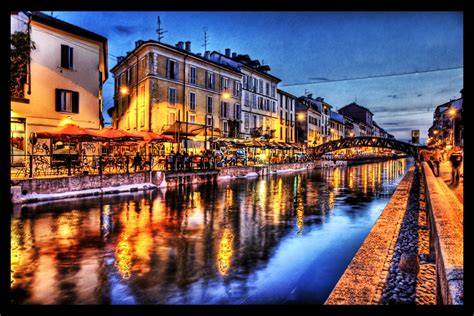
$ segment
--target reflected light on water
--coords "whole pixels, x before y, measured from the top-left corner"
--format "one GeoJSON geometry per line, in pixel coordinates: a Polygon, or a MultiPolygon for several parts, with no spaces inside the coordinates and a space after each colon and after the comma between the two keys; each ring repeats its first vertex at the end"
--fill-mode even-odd
{"type": "Polygon", "coordinates": [[[228,275],[229,269],[231,265],[231,261],[233,254],[233,244],[232,244],[234,236],[229,230],[230,229],[225,229],[221,240],[219,246],[219,250],[217,260],[217,265],[220,273],[224,276],[228,275]]]}
{"type": "Polygon", "coordinates": [[[115,252],[116,256],[116,260],[115,265],[120,273],[123,279],[127,279],[130,277],[131,263],[132,254],[131,251],[131,244],[129,241],[129,235],[126,233],[122,233],[119,238],[115,252]]]}

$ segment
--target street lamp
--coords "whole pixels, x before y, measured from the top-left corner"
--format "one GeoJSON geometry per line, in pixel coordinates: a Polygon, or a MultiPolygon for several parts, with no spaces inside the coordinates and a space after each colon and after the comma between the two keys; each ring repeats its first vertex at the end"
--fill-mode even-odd
{"type": "Polygon", "coordinates": [[[225,88],[223,93],[222,96],[224,100],[229,100],[230,98],[230,94],[227,89],[228,88],[225,88]]]}
{"type": "Polygon", "coordinates": [[[454,127],[455,122],[456,110],[453,108],[451,108],[448,113],[449,113],[450,116],[452,121],[452,139],[453,137],[452,145],[454,149],[455,143],[455,125],[454,127]]]}
{"type": "Polygon", "coordinates": [[[120,91],[121,95],[125,95],[128,94],[129,91],[127,87],[124,86],[120,88],[120,91]]]}

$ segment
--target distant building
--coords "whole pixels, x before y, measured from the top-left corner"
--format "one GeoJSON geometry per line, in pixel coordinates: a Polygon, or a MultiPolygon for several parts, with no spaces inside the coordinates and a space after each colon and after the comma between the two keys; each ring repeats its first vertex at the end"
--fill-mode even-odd
{"type": "MultiPolygon", "coordinates": [[[[82,127],[99,130],[103,124],[102,110],[103,104],[102,89],[108,75],[107,56],[108,43],[105,37],[39,12],[20,12],[11,13],[11,34],[15,36],[23,34],[29,35],[36,48],[30,52],[31,59],[25,77],[19,78],[17,86],[11,90],[11,145],[12,161],[30,151],[27,140],[31,132],[48,129],[70,123],[74,123],[82,127]],[[15,159],[12,155],[19,155],[15,159]]],[[[48,148],[48,153],[52,152],[56,144],[45,139],[44,143],[48,148]]]]}
{"type": "Polygon", "coordinates": [[[444,146],[449,145],[464,146],[464,132],[463,109],[463,88],[460,92],[461,94],[461,98],[450,101],[437,106],[433,114],[433,125],[429,128],[428,133],[429,138],[428,140],[429,144],[432,144],[444,146]]]}
{"type": "Polygon", "coordinates": [[[297,135],[296,139],[298,143],[307,147],[311,147],[319,145],[323,143],[322,131],[327,129],[323,124],[323,111],[321,102],[319,102],[312,98],[312,94],[299,97],[296,103],[296,131],[297,135]]]}
{"type": "Polygon", "coordinates": [[[350,118],[359,123],[360,131],[360,136],[373,136],[373,113],[368,109],[353,102],[343,107],[338,110],[339,113],[350,118]]]}
{"type": "Polygon", "coordinates": [[[297,97],[277,88],[278,103],[278,107],[279,121],[276,129],[277,133],[276,137],[278,141],[289,143],[295,143],[295,129],[296,125],[295,120],[295,113],[296,107],[297,97]]]}
{"type": "Polygon", "coordinates": [[[334,111],[330,111],[330,140],[337,140],[345,137],[345,123],[344,116],[339,113],[334,111]]]}

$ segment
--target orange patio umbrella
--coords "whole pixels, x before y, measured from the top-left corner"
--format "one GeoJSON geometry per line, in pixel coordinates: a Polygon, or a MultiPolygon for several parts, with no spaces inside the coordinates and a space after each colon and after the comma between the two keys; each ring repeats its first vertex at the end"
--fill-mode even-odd
{"type": "Polygon", "coordinates": [[[108,139],[101,135],[97,132],[84,128],[74,124],[67,124],[67,125],[55,128],[48,130],[36,132],[37,138],[45,138],[57,140],[73,140],[85,142],[94,141],[107,141],[108,139]]]}
{"type": "Polygon", "coordinates": [[[110,141],[119,142],[140,141],[144,140],[143,136],[132,133],[126,131],[115,129],[111,127],[107,127],[98,132],[101,136],[102,136],[106,138],[110,141]]]}
{"type": "Polygon", "coordinates": [[[140,131],[138,134],[142,136],[144,141],[149,142],[174,142],[174,138],[173,137],[155,133],[154,132],[146,131],[140,131]]]}

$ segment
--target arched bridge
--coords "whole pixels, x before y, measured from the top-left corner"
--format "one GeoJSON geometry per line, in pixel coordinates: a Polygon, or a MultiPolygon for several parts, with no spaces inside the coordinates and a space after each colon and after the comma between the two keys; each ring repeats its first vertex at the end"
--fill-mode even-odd
{"type": "Polygon", "coordinates": [[[326,153],[331,152],[337,150],[356,147],[374,147],[385,148],[403,152],[410,156],[417,157],[417,147],[408,143],[399,141],[395,139],[391,138],[374,137],[366,136],[362,136],[358,137],[354,137],[344,138],[333,141],[328,142],[312,148],[311,149],[312,154],[316,157],[318,157],[326,153]]]}

